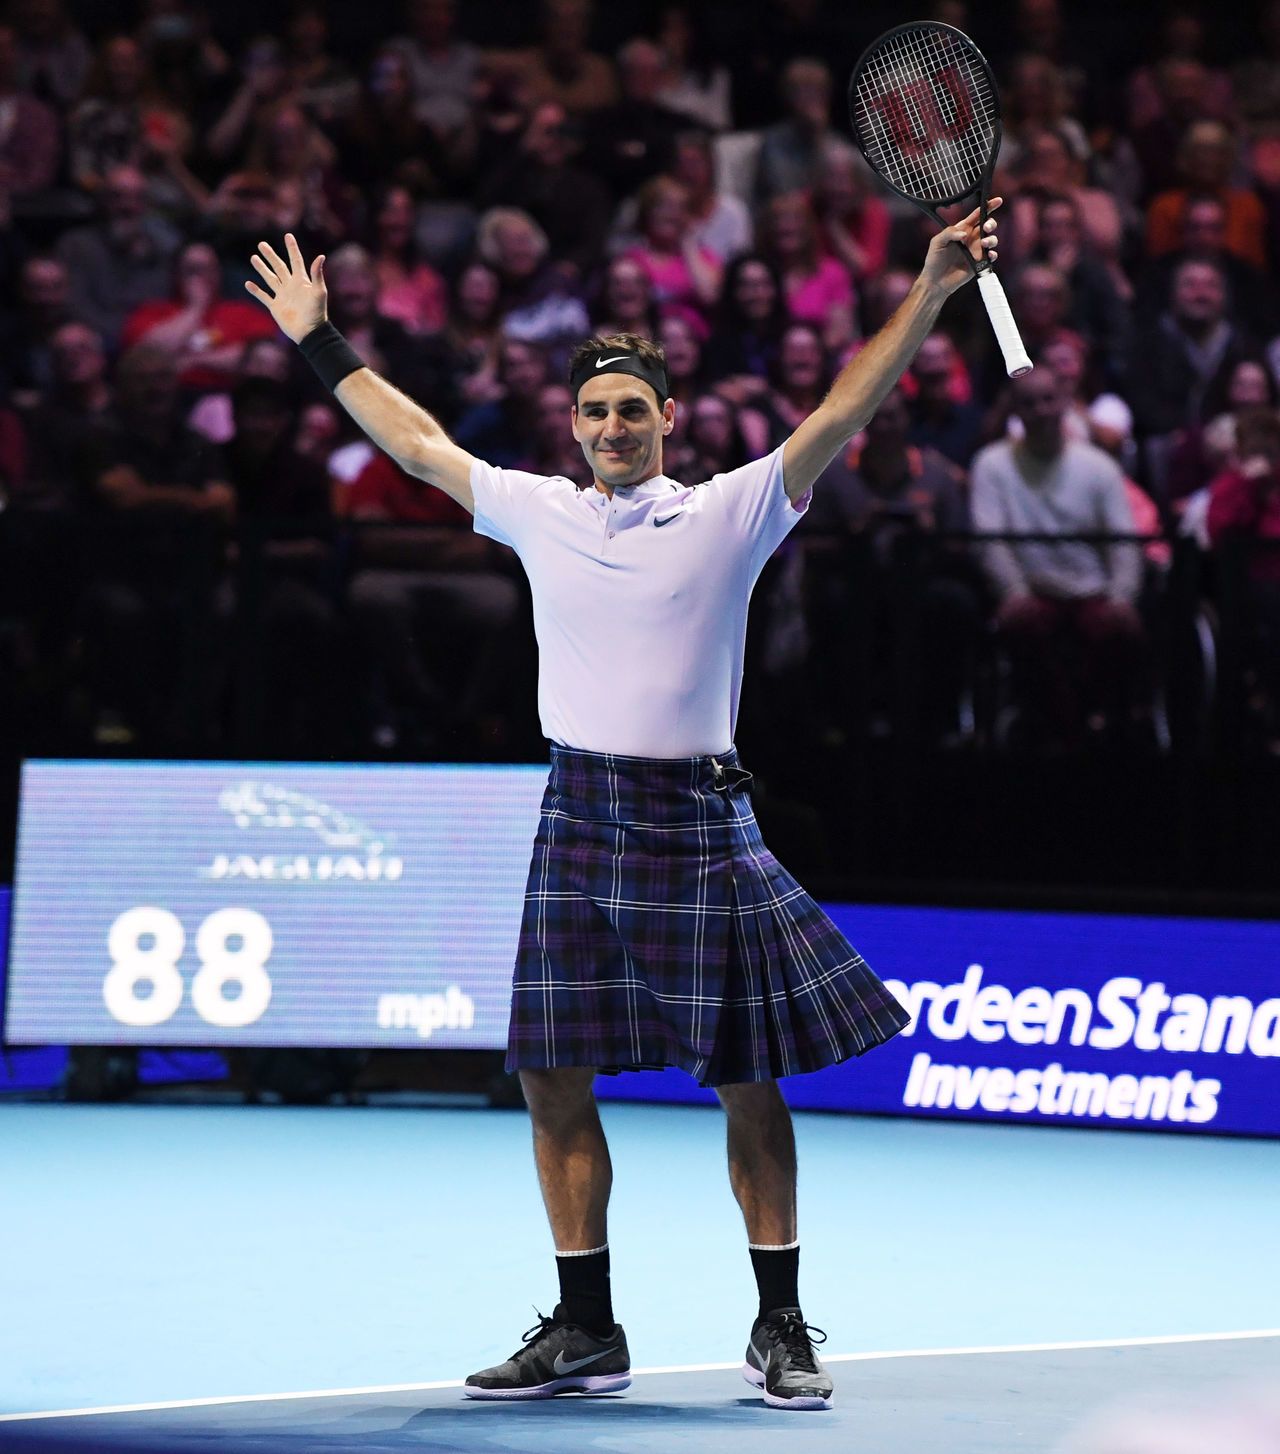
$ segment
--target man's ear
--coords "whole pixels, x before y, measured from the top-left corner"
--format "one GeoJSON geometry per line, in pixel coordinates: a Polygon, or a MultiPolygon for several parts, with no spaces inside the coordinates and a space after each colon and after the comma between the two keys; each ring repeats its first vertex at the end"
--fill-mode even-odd
{"type": "Polygon", "coordinates": [[[581,442],[578,430],[578,409],[576,403],[571,405],[571,427],[573,436],[576,442],[581,442]]]}
{"type": "Polygon", "coordinates": [[[664,403],[663,410],[663,432],[664,436],[668,435],[672,432],[674,425],[676,405],[674,399],[669,399],[664,403]]]}

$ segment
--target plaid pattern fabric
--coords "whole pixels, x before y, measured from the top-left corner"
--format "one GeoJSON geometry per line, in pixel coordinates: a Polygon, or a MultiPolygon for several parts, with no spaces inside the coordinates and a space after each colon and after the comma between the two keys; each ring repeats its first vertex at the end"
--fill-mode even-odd
{"type": "Polygon", "coordinates": [[[764,846],[737,756],[655,759],[600,754],[555,747],[532,857],[514,975],[507,1069],[588,1066],[609,1070],[678,1066],[706,1086],[810,1072],[871,1049],[903,1029],[909,1017],[826,915],[764,846]]]}

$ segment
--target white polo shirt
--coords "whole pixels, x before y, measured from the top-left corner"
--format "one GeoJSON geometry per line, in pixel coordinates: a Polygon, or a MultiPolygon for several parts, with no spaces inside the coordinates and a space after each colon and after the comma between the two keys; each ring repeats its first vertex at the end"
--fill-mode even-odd
{"type": "Polygon", "coordinates": [[[591,751],[659,758],[722,754],[731,746],[740,696],[749,595],[765,563],[808,506],[807,498],[796,508],[784,494],[782,446],[760,460],[691,488],[663,476],[615,491],[612,499],[595,488],[579,489],[571,480],[497,468],[477,460],[471,469],[476,531],[515,549],[530,581],[539,654],[539,708],[543,733],[555,744],[591,751]]]}

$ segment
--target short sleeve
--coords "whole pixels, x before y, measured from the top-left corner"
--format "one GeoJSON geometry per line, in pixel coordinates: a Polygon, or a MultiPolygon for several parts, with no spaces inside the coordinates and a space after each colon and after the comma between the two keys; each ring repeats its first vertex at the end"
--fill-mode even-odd
{"type": "Polygon", "coordinates": [[[474,531],[511,547],[520,555],[534,494],[539,488],[547,484],[547,478],[523,471],[499,468],[476,458],[471,465],[470,481],[474,500],[474,531]]]}
{"type": "Polygon", "coordinates": [[[769,557],[808,509],[811,493],[794,506],[785,492],[783,465],[784,446],[780,445],[770,454],[745,466],[713,477],[706,487],[715,494],[727,519],[742,544],[750,549],[753,580],[769,557]]]}

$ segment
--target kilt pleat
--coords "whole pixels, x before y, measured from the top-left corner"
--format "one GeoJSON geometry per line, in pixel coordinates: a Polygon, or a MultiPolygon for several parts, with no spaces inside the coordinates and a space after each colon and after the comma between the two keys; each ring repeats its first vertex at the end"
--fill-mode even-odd
{"type": "Polygon", "coordinates": [[[909,1018],[824,912],[772,855],[762,841],[736,755],[669,760],[632,758],[555,748],[530,867],[514,976],[507,1068],[590,1066],[606,1071],[677,1066],[708,1086],[804,1073],[864,1053],[903,1029],[909,1018]]]}

